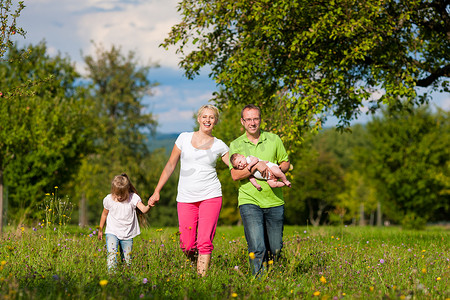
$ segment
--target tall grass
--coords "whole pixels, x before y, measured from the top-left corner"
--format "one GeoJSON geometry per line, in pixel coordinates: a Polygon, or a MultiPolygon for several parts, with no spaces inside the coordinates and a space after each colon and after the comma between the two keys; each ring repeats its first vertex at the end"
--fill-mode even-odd
{"type": "Polygon", "coordinates": [[[37,226],[33,228],[20,228],[3,235],[0,245],[0,299],[7,299],[221,299],[342,299],[450,299],[450,247],[448,230],[404,231],[398,228],[322,227],[285,227],[283,259],[270,265],[267,276],[254,280],[249,273],[247,249],[242,227],[221,227],[217,230],[211,268],[205,278],[197,277],[195,268],[181,253],[177,228],[144,228],[141,235],[134,239],[132,266],[119,265],[115,273],[108,274],[106,266],[106,249],[103,241],[98,241],[95,228],[66,227],[62,234],[50,226],[37,226]]]}

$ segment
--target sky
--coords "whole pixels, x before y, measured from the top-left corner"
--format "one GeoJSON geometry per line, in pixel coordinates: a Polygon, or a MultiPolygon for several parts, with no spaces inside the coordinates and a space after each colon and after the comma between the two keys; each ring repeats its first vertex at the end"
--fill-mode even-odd
{"type": "MultiPolygon", "coordinates": [[[[86,55],[94,55],[95,46],[92,42],[103,45],[107,50],[113,45],[121,47],[124,54],[134,50],[142,64],[158,63],[161,67],[150,70],[149,76],[151,81],[157,81],[160,85],[155,88],[153,96],[144,99],[144,103],[150,111],[156,116],[159,125],[157,131],[161,133],[176,133],[192,130],[195,122],[193,116],[200,106],[209,102],[216,87],[214,82],[205,71],[193,80],[189,80],[183,75],[183,71],[178,67],[179,59],[175,53],[175,48],[170,48],[166,50],[159,46],[168,35],[172,26],[180,22],[181,17],[177,10],[177,4],[179,0],[24,0],[25,7],[18,20],[18,26],[23,28],[27,32],[25,39],[19,37],[18,42],[23,45],[34,44],[45,41],[50,55],[60,53],[64,56],[68,56],[82,74],[85,69],[82,57],[86,55]]],[[[434,94],[432,103],[450,111],[450,94],[434,94]]],[[[363,116],[356,122],[365,122],[369,118],[363,116]]],[[[333,125],[333,117],[326,125],[333,125]]]]}

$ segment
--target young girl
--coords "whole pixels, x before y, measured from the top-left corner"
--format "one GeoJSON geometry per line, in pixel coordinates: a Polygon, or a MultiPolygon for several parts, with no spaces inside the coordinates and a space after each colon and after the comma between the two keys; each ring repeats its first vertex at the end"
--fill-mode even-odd
{"type": "Polygon", "coordinates": [[[145,214],[149,211],[150,207],[143,204],[136,190],[128,178],[127,174],[122,174],[114,177],[111,186],[111,194],[108,194],[103,200],[103,204],[104,208],[101,217],[99,226],[98,239],[102,241],[103,235],[103,228],[106,222],[107,225],[105,230],[107,250],[107,262],[108,270],[113,269],[117,265],[116,253],[120,251],[121,258],[125,260],[126,264],[130,266],[131,260],[131,254],[134,237],[140,234],[139,224],[137,218],[136,208],[145,214]]]}

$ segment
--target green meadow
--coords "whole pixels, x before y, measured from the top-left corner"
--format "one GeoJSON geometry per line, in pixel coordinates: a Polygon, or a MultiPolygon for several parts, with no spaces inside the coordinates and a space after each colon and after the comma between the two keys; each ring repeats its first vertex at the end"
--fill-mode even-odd
{"type": "Polygon", "coordinates": [[[0,299],[232,299],[450,299],[450,231],[442,227],[430,227],[422,231],[406,231],[396,227],[285,227],[283,257],[279,262],[269,262],[267,275],[255,280],[249,273],[248,262],[249,258],[242,226],[219,227],[215,236],[212,264],[206,277],[197,276],[195,269],[183,255],[179,247],[177,228],[144,228],[141,235],[134,239],[132,266],[119,265],[114,273],[108,274],[106,266],[106,250],[104,242],[97,239],[96,228],[64,226],[48,227],[38,225],[34,227],[7,228],[0,241],[0,299]]]}

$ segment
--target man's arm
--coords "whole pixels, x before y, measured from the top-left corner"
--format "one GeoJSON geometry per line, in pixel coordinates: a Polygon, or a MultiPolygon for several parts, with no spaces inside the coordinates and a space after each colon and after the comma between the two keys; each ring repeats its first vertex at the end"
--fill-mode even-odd
{"type": "Polygon", "coordinates": [[[290,162],[288,161],[284,161],[279,164],[281,165],[279,165],[282,172],[285,173],[288,171],[289,171],[290,166],[290,162]]]}
{"type": "Polygon", "coordinates": [[[246,168],[242,169],[244,170],[231,169],[231,175],[233,180],[236,181],[248,178],[249,176],[255,174],[253,173],[257,170],[260,172],[263,177],[266,177],[269,171],[269,169],[264,161],[260,161],[252,167],[250,171],[246,168]]]}

